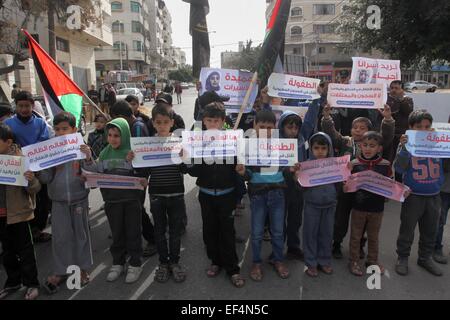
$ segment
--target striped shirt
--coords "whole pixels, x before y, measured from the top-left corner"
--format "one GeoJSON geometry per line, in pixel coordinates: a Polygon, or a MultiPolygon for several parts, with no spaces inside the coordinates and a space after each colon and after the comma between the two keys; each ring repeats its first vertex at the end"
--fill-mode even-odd
{"type": "Polygon", "coordinates": [[[182,165],[171,165],[156,167],[149,168],[150,173],[149,188],[149,194],[154,195],[181,194],[184,194],[185,190],[184,185],[184,178],[183,176],[185,165],[181,164],[182,165]]]}

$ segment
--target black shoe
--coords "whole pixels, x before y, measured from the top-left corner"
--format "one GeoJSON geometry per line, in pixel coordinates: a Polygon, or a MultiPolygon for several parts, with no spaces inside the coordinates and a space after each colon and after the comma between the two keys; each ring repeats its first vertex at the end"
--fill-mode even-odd
{"type": "Polygon", "coordinates": [[[333,247],[332,254],[335,259],[342,259],[343,257],[342,250],[341,252],[341,247],[340,243],[338,244],[334,244],[333,247]]]}
{"type": "Polygon", "coordinates": [[[432,256],[434,261],[440,264],[446,264],[448,263],[448,259],[443,253],[442,249],[438,249],[434,251],[433,256],[432,256]]]}
{"type": "Polygon", "coordinates": [[[303,251],[299,248],[288,248],[286,255],[286,258],[290,260],[298,260],[303,261],[304,259],[304,255],[303,251]]]}
{"type": "Polygon", "coordinates": [[[441,270],[435,265],[431,258],[426,260],[418,259],[417,264],[422,267],[426,270],[432,274],[436,276],[442,276],[443,274],[441,270]]]}
{"type": "Polygon", "coordinates": [[[409,272],[408,262],[408,258],[399,258],[395,267],[395,270],[399,275],[406,276],[409,272]]]}

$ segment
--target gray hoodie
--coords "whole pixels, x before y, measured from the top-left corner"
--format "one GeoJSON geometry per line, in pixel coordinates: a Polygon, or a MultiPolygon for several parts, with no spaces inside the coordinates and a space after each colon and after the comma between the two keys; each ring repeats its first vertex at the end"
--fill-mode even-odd
{"type": "MultiPolygon", "coordinates": [[[[337,201],[337,194],[336,185],[333,183],[324,185],[312,187],[304,187],[304,201],[309,204],[315,207],[320,208],[329,208],[335,206],[337,201]]],[[[312,152],[312,146],[311,141],[319,135],[323,136],[327,139],[329,147],[328,150],[328,157],[333,157],[333,148],[332,144],[331,139],[328,135],[322,132],[318,132],[312,136],[309,140],[309,147],[310,145],[309,154],[309,160],[316,160],[312,152]]]]}
{"type": "Polygon", "coordinates": [[[41,171],[38,175],[38,178],[41,183],[48,185],[48,193],[49,197],[52,201],[63,202],[70,204],[78,202],[87,198],[89,193],[89,189],[86,189],[84,182],[81,177],[80,161],[73,161],[58,166],[41,171]]]}

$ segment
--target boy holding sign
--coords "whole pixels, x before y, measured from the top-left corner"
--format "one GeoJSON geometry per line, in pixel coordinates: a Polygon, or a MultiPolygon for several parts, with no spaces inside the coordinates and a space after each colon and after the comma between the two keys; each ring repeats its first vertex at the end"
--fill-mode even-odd
{"type": "MultiPolygon", "coordinates": [[[[440,190],[444,180],[442,163],[442,159],[419,157],[414,157],[406,150],[406,144],[408,141],[408,136],[404,135],[400,138],[400,144],[395,163],[395,170],[403,176],[404,184],[408,186],[411,190],[411,194],[402,205],[401,214],[401,222],[397,244],[397,249],[398,259],[395,270],[400,275],[408,275],[408,259],[414,239],[414,234],[417,223],[419,225],[420,238],[419,245],[419,257],[417,264],[436,276],[442,276],[442,271],[432,262],[432,255],[435,244],[441,205],[440,190]]],[[[425,131],[431,131],[433,119],[431,115],[427,112],[416,110],[410,114],[408,121],[410,130],[425,131]]]]}

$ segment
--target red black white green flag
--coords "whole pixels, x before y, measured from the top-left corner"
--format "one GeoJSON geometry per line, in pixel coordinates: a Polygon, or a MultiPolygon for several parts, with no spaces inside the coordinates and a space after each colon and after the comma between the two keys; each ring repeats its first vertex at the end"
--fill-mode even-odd
{"type": "Polygon", "coordinates": [[[82,113],[82,102],[83,92],[77,85],[53,59],[48,54],[26,30],[21,31],[27,36],[31,58],[33,58],[34,64],[42,86],[47,106],[52,115],[55,115],[60,112],[65,111],[69,112],[74,115],[78,124],[82,113]]]}

